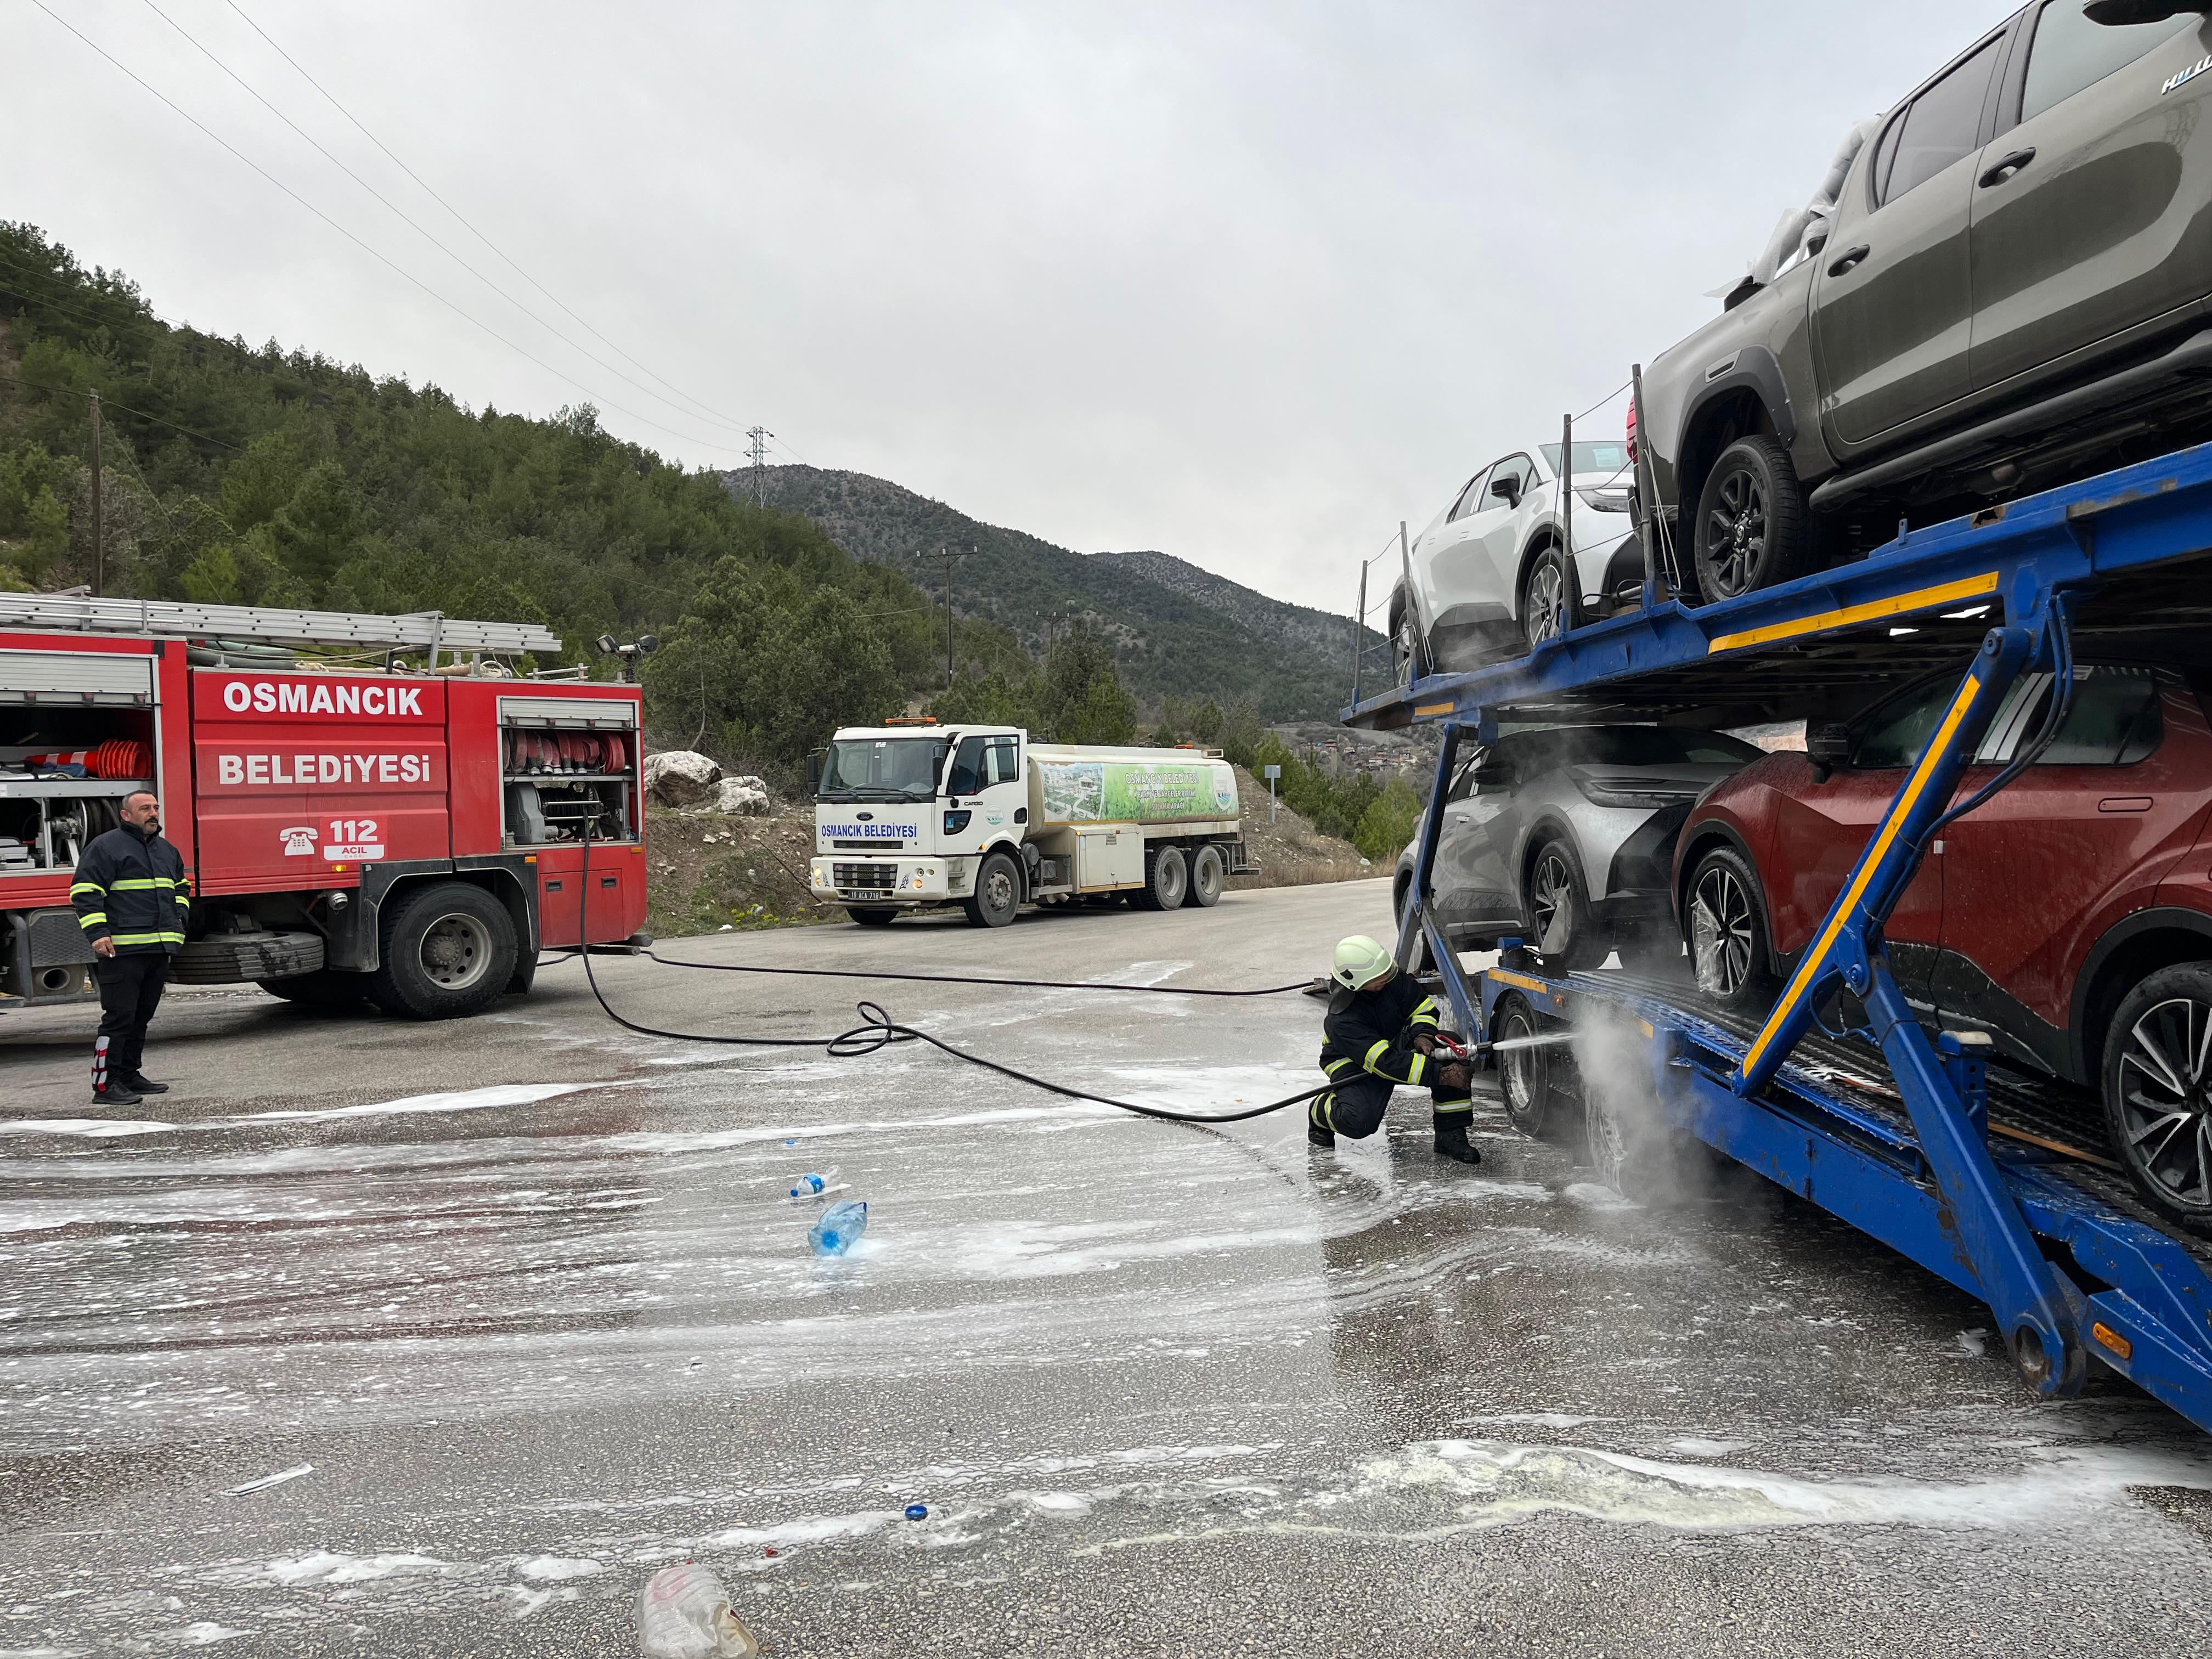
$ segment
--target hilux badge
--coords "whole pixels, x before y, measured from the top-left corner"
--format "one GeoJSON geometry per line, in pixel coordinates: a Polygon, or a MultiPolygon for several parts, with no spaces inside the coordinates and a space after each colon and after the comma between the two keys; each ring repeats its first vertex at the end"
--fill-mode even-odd
{"type": "Polygon", "coordinates": [[[2161,97],[2209,70],[2212,70],[2212,56],[2208,56],[2171,76],[2161,87],[2161,97]]]}

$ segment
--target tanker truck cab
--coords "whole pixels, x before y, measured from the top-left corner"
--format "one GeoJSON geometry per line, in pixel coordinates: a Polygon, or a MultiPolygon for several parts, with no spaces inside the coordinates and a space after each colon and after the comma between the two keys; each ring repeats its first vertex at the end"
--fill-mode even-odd
{"type": "Polygon", "coordinates": [[[1215,902],[1227,874],[1245,872],[1234,770],[1217,755],[1198,750],[1036,744],[1018,727],[915,724],[841,730],[823,756],[817,785],[817,848],[810,878],[817,898],[842,903],[857,923],[883,926],[902,910],[958,903],[974,926],[1005,926],[1024,903],[1128,896],[1143,908],[1162,909],[1215,902]]]}

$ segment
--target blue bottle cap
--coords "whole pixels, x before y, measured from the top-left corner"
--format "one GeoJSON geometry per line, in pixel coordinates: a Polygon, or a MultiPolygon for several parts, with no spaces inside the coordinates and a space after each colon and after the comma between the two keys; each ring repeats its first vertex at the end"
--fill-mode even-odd
{"type": "Polygon", "coordinates": [[[927,1506],[920,1504],[907,1505],[904,1511],[905,1518],[910,1521],[919,1521],[926,1518],[928,1513],[927,1506]]]}

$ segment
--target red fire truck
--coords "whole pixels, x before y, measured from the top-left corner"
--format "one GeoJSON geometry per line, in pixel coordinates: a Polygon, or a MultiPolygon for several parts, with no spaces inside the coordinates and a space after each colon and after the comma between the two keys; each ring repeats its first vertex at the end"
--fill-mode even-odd
{"type": "Polygon", "coordinates": [[[294,1001],[335,1006],[369,1000],[398,1015],[436,1018],[477,1012],[506,993],[528,991],[541,949],[580,945],[586,914],[592,944],[626,941],[642,927],[647,902],[640,781],[641,695],[635,685],[514,674],[514,658],[561,650],[550,631],[530,625],[42,595],[0,594],[0,1009],[92,997],[91,951],[70,905],[70,875],[83,845],[115,823],[124,795],[149,787],[161,795],[164,829],[193,876],[191,920],[173,978],[185,985],[252,981],[294,1001]],[[586,835],[591,842],[588,910],[581,888],[586,835]]]}

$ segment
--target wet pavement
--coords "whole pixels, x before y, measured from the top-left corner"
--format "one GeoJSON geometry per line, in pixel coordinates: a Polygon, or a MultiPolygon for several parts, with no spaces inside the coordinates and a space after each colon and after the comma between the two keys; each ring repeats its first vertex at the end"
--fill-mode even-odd
{"type": "MultiPolygon", "coordinates": [[[[84,1010],[0,1018],[0,1654],[554,1655],[635,1653],[630,1606],[652,1571],[688,1559],[712,1566],[771,1654],[1490,1652],[1512,1654],[2201,1652],[2212,1595],[2212,1439],[2116,1381],[2057,1407],[2023,1395],[1978,1304],[1771,1186],[1716,1173],[1666,1204],[1631,1205],[1593,1182],[1571,1143],[1524,1140],[1478,1095],[1479,1170],[1433,1158],[1424,1101],[1401,1091],[1384,1139],[1310,1153],[1296,1112],[1211,1130],[1067,1103],[911,1044],[849,1061],[805,1050],[708,1048],[625,1033],[605,1019],[569,961],[486,1018],[434,1027],[304,1012],[253,993],[174,995],[155,1029],[149,1067],[177,1089],[123,1115],[84,1106],[84,1010]],[[813,1258],[787,1181],[805,1169],[872,1206],[866,1238],[845,1259],[813,1258]]],[[[1082,1086],[1197,1110],[1255,1103],[1310,1086],[1320,1008],[1304,996],[1220,1000],[693,974],[605,959],[600,981],[633,1018],[693,1030],[780,1036],[843,1030],[862,994],[951,1041],[1082,1086]]],[[[1037,916],[995,935],[938,921],[678,941],[696,959],[1242,987],[1303,977],[1342,933],[1387,926],[1387,888],[1381,883],[1234,894],[1212,912],[1037,916]]]]}

